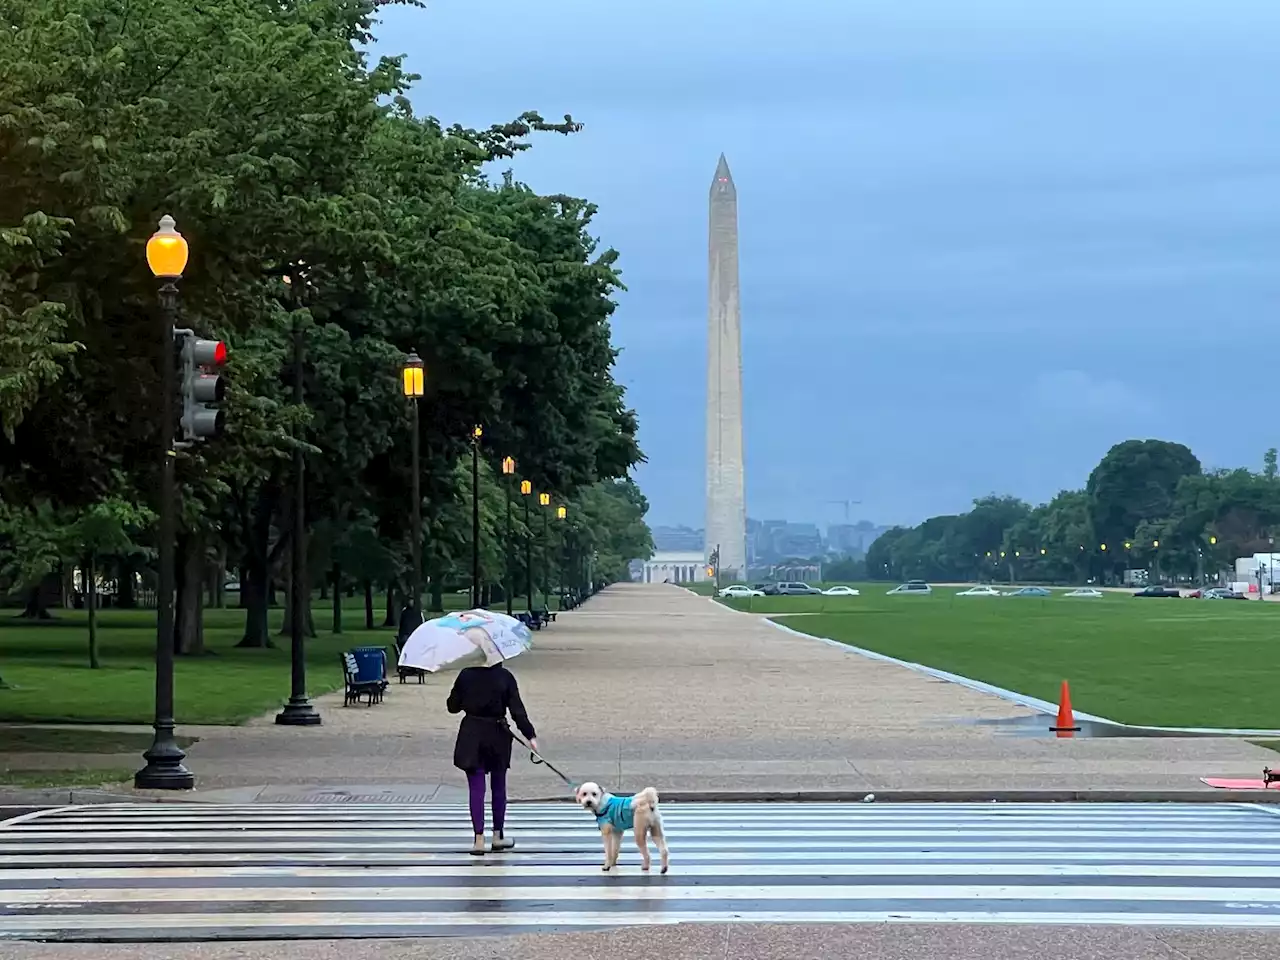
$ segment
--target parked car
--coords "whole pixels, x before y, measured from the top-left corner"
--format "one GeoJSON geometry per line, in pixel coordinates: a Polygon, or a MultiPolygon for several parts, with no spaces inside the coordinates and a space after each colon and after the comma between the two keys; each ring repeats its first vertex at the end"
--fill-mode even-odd
{"type": "Polygon", "coordinates": [[[1038,586],[1027,586],[1007,593],[1006,596],[1017,597],[1050,597],[1051,591],[1046,588],[1038,586]]]}
{"type": "Polygon", "coordinates": [[[1180,598],[1181,594],[1179,589],[1153,585],[1138,591],[1133,595],[1136,597],[1180,598]]]}
{"type": "Polygon", "coordinates": [[[1083,598],[1100,598],[1104,595],[1102,591],[1095,588],[1087,587],[1073,590],[1065,594],[1066,597],[1083,598]]]}
{"type": "Polygon", "coordinates": [[[1226,599],[1243,600],[1247,599],[1245,595],[1229,588],[1221,587],[1206,589],[1202,593],[1202,599],[1226,599]]]}
{"type": "Polygon", "coordinates": [[[777,595],[786,596],[794,596],[821,595],[822,591],[818,588],[814,587],[802,582],[781,582],[777,584],[777,595]]]}
{"type": "Polygon", "coordinates": [[[860,591],[846,585],[836,585],[822,591],[822,594],[828,596],[860,596],[860,591]]]}
{"type": "Polygon", "coordinates": [[[887,595],[930,595],[932,591],[931,587],[928,583],[918,580],[911,580],[894,588],[887,592],[887,595]]]}
{"type": "Polygon", "coordinates": [[[740,598],[761,597],[765,595],[763,592],[741,584],[736,584],[722,588],[719,592],[719,597],[730,598],[740,598]]]}
{"type": "Polygon", "coordinates": [[[956,596],[991,597],[998,597],[1002,595],[1000,591],[989,585],[978,585],[962,591],[957,592],[956,596]]]}
{"type": "Polygon", "coordinates": [[[774,596],[779,595],[779,584],[775,582],[756,586],[765,596],[774,596]]]}

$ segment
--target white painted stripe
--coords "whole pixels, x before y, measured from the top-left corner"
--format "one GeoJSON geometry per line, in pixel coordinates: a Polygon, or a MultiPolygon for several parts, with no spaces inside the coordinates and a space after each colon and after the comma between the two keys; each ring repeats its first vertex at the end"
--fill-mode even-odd
{"type": "MultiPolygon", "coordinates": [[[[1227,862],[1222,865],[1189,865],[1175,860],[1157,865],[1126,864],[1026,863],[1022,862],[933,864],[902,862],[835,864],[772,862],[736,863],[730,866],[713,863],[688,863],[676,856],[678,876],[752,876],[778,877],[831,876],[976,877],[991,876],[1048,877],[1130,877],[1280,879],[1280,865],[1272,854],[1264,855],[1271,865],[1255,866],[1227,862]]],[[[310,878],[463,878],[482,881],[491,876],[542,879],[553,877],[591,878],[596,872],[594,865],[508,865],[481,859],[475,865],[362,868],[320,867],[249,867],[94,869],[63,869],[0,870],[0,891],[7,880],[57,880],[66,884],[89,879],[120,879],[124,890],[128,881],[187,879],[244,879],[249,886],[256,878],[291,877],[303,882],[310,878]]],[[[638,869],[638,855],[625,849],[619,869],[628,874],[638,869]]],[[[363,886],[346,887],[353,896],[375,888],[363,886]]]]}
{"type": "Polygon", "coordinates": [[[46,810],[37,810],[4,820],[0,825],[0,829],[8,829],[16,827],[34,818],[44,816],[58,814],[63,812],[77,809],[76,806],[68,805],[46,810]]]}
{"type": "MultiPolygon", "coordinates": [[[[363,875],[403,869],[435,870],[429,864],[445,862],[454,863],[467,858],[463,846],[450,852],[418,853],[390,856],[386,860],[414,861],[423,867],[381,865],[381,855],[368,853],[222,854],[214,851],[196,858],[203,863],[219,863],[225,866],[195,869],[277,869],[272,866],[260,867],[246,866],[286,860],[293,866],[279,869],[321,869],[307,864],[325,865],[347,862],[363,867],[363,875]]],[[[682,863],[707,862],[793,863],[798,862],[819,864],[835,860],[858,860],[874,863],[885,861],[886,857],[915,858],[967,862],[976,856],[992,856],[983,847],[941,850],[925,846],[898,851],[805,851],[802,861],[782,852],[729,850],[690,851],[683,846],[678,854],[682,863]]],[[[1240,852],[1172,852],[1165,850],[1147,852],[1128,850],[1113,852],[1084,850],[1042,849],[1032,847],[1029,852],[1001,850],[998,855],[1006,860],[1062,862],[1065,858],[1077,862],[1108,861],[1127,856],[1171,862],[1210,861],[1226,864],[1276,863],[1276,854],[1251,848],[1240,852]]],[[[68,855],[59,858],[58,873],[64,870],[105,868],[109,864],[121,864],[123,869],[146,869],[143,864],[173,865],[173,854],[68,855]]],[[[534,858],[542,860],[557,855],[592,859],[600,853],[599,844],[573,850],[565,848],[540,852],[521,849],[500,855],[501,862],[512,863],[534,858]]],[[[0,856],[0,865],[13,867],[42,862],[28,857],[0,856]]],[[[497,857],[474,860],[477,866],[497,862],[497,857]]],[[[10,871],[33,877],[33,871],[10,871]]]]}
{"type": "MultiPolygon", "coordinates": [[[[1256,927],[1280,927],[1280,913],[1244,913],[1244,904],[1239,911],[1229,908],[1222,913],[1026,912],[939,911],[919,910],[885,912],[873,911],[671,911],[630,909],[619,912],[565,912],[539,911],[479,915],[475,912],[369,913],[342,912],[265,915],[258,913],[161,915],[146,919],[147,930],[213,930],[233,927],[299,929],[322,927],[393,927],[427,929],[443,927],[564,926],[618,926],[687,923],[873,923],[896,922],[937,923],[986,923],[1256,927]]],[[[105,931],[138,930],[139,917],[68,914],[50,918],[30,917],[0,918],[0,936],[18,937],[57,929],[63,931],[105,931]]]]}
{"type": "Polygon", "coordinates": [[[250,901],[265,905],[290,900],[521,901],[527,900],[550,901],[599,900],[605,901],[774,900],[976,900],[1059,901],[1088,900],[1160,902],[1249,902],[1280,910],[1280,889],[1264,887],[1198,888],[1192,887],[1083,885],[1079,886],[938,884],[902,885],[816,885],[694,886],[658,883],[640,885],[549,887],[532,884],[528,886],[478,886],[333,888],[329,887],[266,887],[123,890],[94,890],[54,889],[5,891],[4,903],[14,906],[107,903],[155,904],[250,901]]]}
{"type": "MultiPolygon", "coordinates": [[[[340,840],[375,847],[414,841],[451,841],[467,835],[466,823],[445,827],[406,826],[402,829],[284,829],[276,831],[224,828],[142,831],[29,831],[1,838],[0,850],[35,849],[52,841],[59,845],[75,842],[81,847],[102,842],[117,842],[148,849],[153,841],[190,841],[207,846],[230,840],[245,842],[272,841],[340,840]]],[[[1022,838],[1122,838],[1134,838],[1135,829],[1101,828],[1056,824],[1052,828],[1030,829],[1023,827],[956,827],[954,822],[928,831],[909,829],[842,827],[820,829],[773,827],[730,829],[685,828],[683,824],[666,819],[666,834],[672,838],[700,838],[723,841],[725,847],[752,840],[872,840],[891,837],[913,837],[941,840],[982,837],[991,844],[1022,838]]],[[[1140,841],[1150,845],[1167,840],[1254,841],[1280,840],[1280,823],[1245,829],[1146,829],[1139,832],[1140,841]]],[[[594,821],[566,829],[518,829],[518,835],[533,841],[547,841],[562,837],[598,834],[594,821]]],[[[508,831],[515,835],[517,824],[508,824],[508,831]]]]}

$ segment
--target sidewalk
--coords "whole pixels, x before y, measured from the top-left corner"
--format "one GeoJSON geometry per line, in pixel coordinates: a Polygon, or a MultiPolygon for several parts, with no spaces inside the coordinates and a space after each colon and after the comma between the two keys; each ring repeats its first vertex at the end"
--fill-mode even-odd
{"type": "MultiPolygon", "coordinates": [[[[609,589],[536,636],[535,650],[512,663],[545,754],[574,779],[595,779],[623,792],[650,785],[669,791],[789,791],[1204,790],[1200,775],[1255,777],[1276,754],[1239,740],[1194,738],[1064,740],[1010,737],[971,721],[1028,715],[1026,710],[1003,700],[786,632],[670,585],[621,584],[609,589]]],[[[267,716],[238,728],[202,728],[189,760],[203,794],[220,790],[217,799],[308,801],[319,786],[401,802],[461,798],[461,777],[450,765],[456,722],[443,706],[453,676],[445,673],[421,685],[393,683],[383,704],[342,708],[340,692],[317,700],[325,724],[317,728],[280,728],[267,716]]],[[[565,787],[546,770],[518,757],[510,785],[516,798],[560,796],[565,787]]]]}

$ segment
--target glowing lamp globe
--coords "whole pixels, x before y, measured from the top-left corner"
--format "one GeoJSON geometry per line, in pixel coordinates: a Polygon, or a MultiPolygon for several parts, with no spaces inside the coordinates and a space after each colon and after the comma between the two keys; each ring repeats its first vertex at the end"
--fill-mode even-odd
{"type": "Polygon", "coordinates": [[[172,216],[166,215],[159,222],[159,228],[149,239],[146,246],[146,258],[153,275],[159,278],[176,278],[181,276],[188,262],[189,250],[187,242],[176,229],[176,224],[172,216]]]}

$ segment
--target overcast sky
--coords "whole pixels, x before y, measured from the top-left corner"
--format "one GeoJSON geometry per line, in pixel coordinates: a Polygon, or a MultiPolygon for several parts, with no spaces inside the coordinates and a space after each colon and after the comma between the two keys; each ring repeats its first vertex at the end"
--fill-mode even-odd
{"type": "Polygon", "coordinates": [[[834,500],[862,500],[852,513],[881,522],[915,522],[995,491],[1038,501],[1077,485],[1113,442],[1155,436],[1187,443],[1209,466],[1255,464],[1277,439],[1274,378],[1280,311],[1280,4],[1272,0],[881,0],[587,2],[583,0],[429,0],[428,8],[386,11],[378,53],[404,52],[420,81],[416,108],[448,121],[483,126],[534,108],[555,119],[568,112],[587,126],[572,138],[542,138],[513,168],[537,190],[582,195],[600,204],[598,235],[621,252],[625,283],[613,331],[648,462],[636,472],[657,523],[703,524],[707,194],[719,152],[727,154],[739,195],[748,514],[827,523],[844,516],[834,500]]]}

